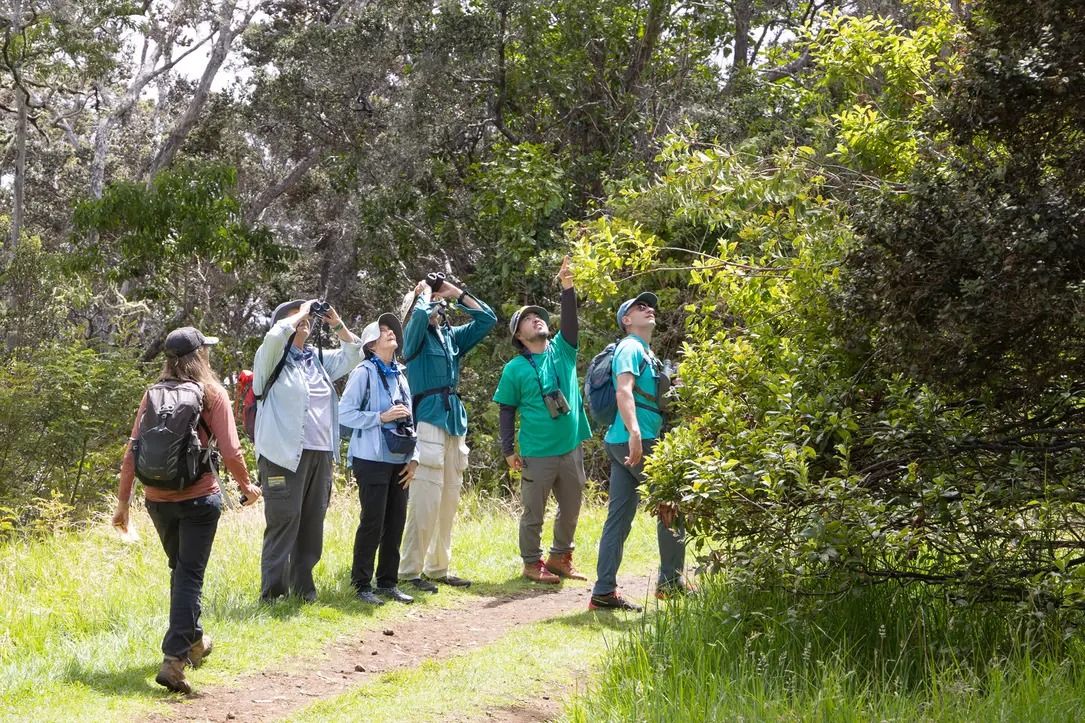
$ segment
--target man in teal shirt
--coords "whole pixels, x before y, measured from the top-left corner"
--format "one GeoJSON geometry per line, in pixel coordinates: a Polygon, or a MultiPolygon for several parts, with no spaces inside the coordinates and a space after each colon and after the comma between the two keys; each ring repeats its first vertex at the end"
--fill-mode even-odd
{"type": "Polygon", "coordinates": [[[581,442],[591,434],[582,402],[576,369],[578,346],[577,302],[567,255],[557,276],[562,286],[560,333],[551,341],[548,312],[539,306],[525,306],[512,315],[508,329],[520,354],[506,364],[493,398],[501,406],[500,433],[503,452],[510,467],[522,471],[521,487],[523,506],[519,531],[519,545],[524,564],[523,576],[538,582],[557,584],[561,578],[587,579],[573,567],[574,538],[586,481],[581,442]],[[552,491],[558,506],[552,546],[546,563],[542,561],[541,536],[547,500],[552,491]],[[520,415],[519,455],[515,450],[513,441],[517,409],[520,415]]]}
{"type": "MultiPolygon", "coordinates": [[[[663,422],[658,393],[663,382],[661,365],[650,348],[659,298],[653,293],[645,292],[622,303],[616,315],[618,327],[628,335],[619,342],[612,359],[612,374],[616,390],[618,413],[604,439],[611,465],[608,511],[600,541],[596,580],[589,605],[590,609],[618,609],[639,611],[640,607],[622,597],[617,589],[617,572],[621,562],[624,548],[639,501],[638,486],[643,480],[643,457],[650,453],[661,433],[663,422]]],[[[657,539],[661,560],[656,596],[664,597],[676,590],[685,590],[683,534],[673,508],[662,505],[658,510],[657,539]]]]}
{"type": "Polygon", "coordinates": [[[457,392],[462,357],[481,341],[496,323],[496,315],[489,307],[447,280],[440,279],[436,290],[423,280],[406,297],[403,358],[406,365],[408,382],[413,395],[413,405],[418,441],[418,466],[408,501],[407,518],[401,548],[399,578],[421,591],[436,592],[435,582],[463,587],[471,583],[450,573],[451,535],[469,452],[465,442],[468,416],[457,392]],[[465,325],[451,326],[445,319],[452,300],[473,319],[465,325]]]}

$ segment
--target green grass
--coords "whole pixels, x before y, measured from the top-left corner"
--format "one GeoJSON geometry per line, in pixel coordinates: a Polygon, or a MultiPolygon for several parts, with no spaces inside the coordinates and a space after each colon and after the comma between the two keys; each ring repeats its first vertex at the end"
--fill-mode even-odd
{"type": "Polygon", "coordinates": [[[620,644],[588,692],[574,701],[565,713],[572,721],[712,721],[716,720],[889,721],[1068,721],[1085,719],[1085,650],[1074,630],[1029,622],[1011,608],[963,609],[892,586],[862,590],[830,600],[805,598],[783,593],[747,594],[715,578],[693,599],[665,607],[620,644]]]}
{"type": "Polygon", "coordinates": [[[584,675],[609,648],[640,620],[636,615],[580,611],[516,629],[481,650],[438,662],[428,662],[413,669],[388,673],[368,685],[331,699],[320,701],[292,716],[291,721],[357,720],[362,717],[374,721],[397,720],[428,721],[477,719],[485,712],[522,708],[535,711],[543,704],[560,710],[558,699],[576,691],[578,675],[584,675]],[[545,694],[553,698],[553,705],[542,699],[545,694]]]}
{"type": "MultiPolygon", "coordinates": [[[[133,509],[133,523],[142,537],[137,543],[123,543],[105,522],[77,533],[63,533],[46,540],[5,544],[0,552],[0,719],[24,719],[32,711],[36,721],[128,717],[157,707],[168,694],[152,681],[161,658],[160,645],[168,617],[168,569],[152,525],[144,512],[133,509]]],[[[317,652],[322,645],[345,633],[370,628],[406,613],[401,606],[384,606],[376,611],[355,601],[348,580],[359,503],[352,492],[338,492],[326,520],[324,558],[315,570],[320,600],[311,606],[289,601],[270,606],[259,604],[259,551],[264,518],[260,509],[226,513],[221,520],[206,578],[203,623],[217,641],[213,662],[187,675],[197,690],[255,670],[273,667],[288,656],[317,652]]],[[[521,588],[516,540],[517,521],[514,508],[468,496],[463,500],[454,538],[453,565],[457,573],[477,581],[468,592],[443,588],[439,595],[424,598],[422,605],[455,606],[466,604],[472,596],[521,588]]],[[[578,531],[578,565],[592,571],[605,509],[587,504],[578,531]]],[[[641,515],[630,538],[625,569],[649,569],[656,559],[650,518],[641,515]]]]}

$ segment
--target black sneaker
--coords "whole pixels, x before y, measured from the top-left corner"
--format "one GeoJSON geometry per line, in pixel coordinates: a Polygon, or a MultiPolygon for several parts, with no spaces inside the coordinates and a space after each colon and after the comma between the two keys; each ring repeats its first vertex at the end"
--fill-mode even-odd
{"type": "Polygon", "coordinates": [[[403,581],[403,584],[409,585],[415,589],[424,592],[431,593],[435,593],[439,591],[439,587],[429,580],[418,577],[403,581]]]}
{"type": "Polygon", "coordinates": [[[408,604],[415,602],[413,597],[402,592],[395,586],[388,588],[377,587],[375,591],[378,595],[384,596],[401,603],[408,604]]]}
{"type": "Polygon", "coordinates": [[[365,603],[376,606],[383,605],[385,601],[376,595],[372,589],[363,589],[356,592],[356,598],[365,603]]]}
{"type": "Polygon", "coordinates": [[[642,608],[636,604],[629,602],[616,591],[603,595],[593,594],[590,599],[589,604],[589,610],[603,609],[614,610],[623,610],[635,612],[641,612],[642,608]]]}
{"type": "Polygon", "coordinates": [[[434,582],[454,587],[460,587],[465,588],[471,586],[471,581],[449,574],[436,578],[431,578],[434,582]]]}

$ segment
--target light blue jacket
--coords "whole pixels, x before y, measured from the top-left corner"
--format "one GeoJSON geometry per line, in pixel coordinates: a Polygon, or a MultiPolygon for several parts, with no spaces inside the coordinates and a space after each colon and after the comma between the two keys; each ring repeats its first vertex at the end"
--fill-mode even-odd
{"type": "MultiPolygon", "coordinates": [[[[348,448],[348,457],[397,464],[418,460],[418,448],[417,444],[412,456],[391,453],[381,431],[382,427],[393,428],[395,423],[382,424],[379,419],[381,413],[391,407],[393,402],[380,379],[380,373],[373,361],[366,359],[354,370],[348,379],[339,407],[339,420],[342,425],[354,429],[348,448]],[[366,406],[362,408],[362,401],[367,399],[366,406]]],[[[402,364],[398,365],[401,371],[400,375],[396,378],[400,388],[398,395],[407,407],[412,408],[411,393],[402,364]]],[[[396,395],[395,386],[390,378],[387,389],[396,395]]]]}
{"type": "MultiPolygon", "coordinates": [[[[297,470],[302,454],[303,426],[307,417],[309,398],[309,388],[304,369],[288,357],[278,379],[258,405],[254,437],[257,455],[291,471],[297,470]]],[[[253,390],[262,395],[266,383],[282,356],[294,328],[288,320],[282,320],[272,326],[256,353],[253,369],[254,375],[253,390]]],[[[356,342],[341,342],[341,349],[325,350],[321,371],[332,390],[332,407],[330,439],[339,440],[338,399],[332,382],[348,373],[358,365],[361,359],[361,344],[356,342]]],[[[335,460],[339,458],[337,443],[334,453],[335,460]]],[[[320,365],[318,357],[313,360],[320,365]]]]}

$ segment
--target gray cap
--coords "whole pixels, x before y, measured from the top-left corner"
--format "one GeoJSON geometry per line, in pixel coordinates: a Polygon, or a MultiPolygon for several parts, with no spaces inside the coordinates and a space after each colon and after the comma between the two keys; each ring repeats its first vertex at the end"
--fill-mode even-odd
{"type": "Polygon", "coordinates": [[[171,331],[167,336],[164,343],[164,350],[167,357],[176,358],[185,356],[204,346],[214,345],[219,343],[218,337],[207,337],[194,327],[188,326],[171,331]]]}
{"type": "Polygon", "coordinates": [[[628,299],[619,306],[616,316],[617,323],[622,332],[626,331],[621,319],[627,314],[630,307],[639,302],[643,302],[652,308],[658,311],[658,298],[656,294],[652,292],[643,292],[633,298],[628,299]]]}
{"type": "Polygon", "coordinates": [[[509,324],[509,331],[514,344],[520,344],[515,337],[520,321],[525,314],[533,312],[543,319],[548,325],[550,320],[549,312],[541,306],[528,305],[520,308],[511,316],[509,324]]]}
{"type": "Polygon", "coordinates": [[[367,325],[362,331],[360,335],[360,343],[363,350],[367,352],[367,346],[379,339],[380,333],[380,326],[383,325],[393,330],[395,335],[399,351],[403,350],[403,330],[402,325],[398,317],[394,313],[386,312],[380,315],[377,320],[367,325]]]}

